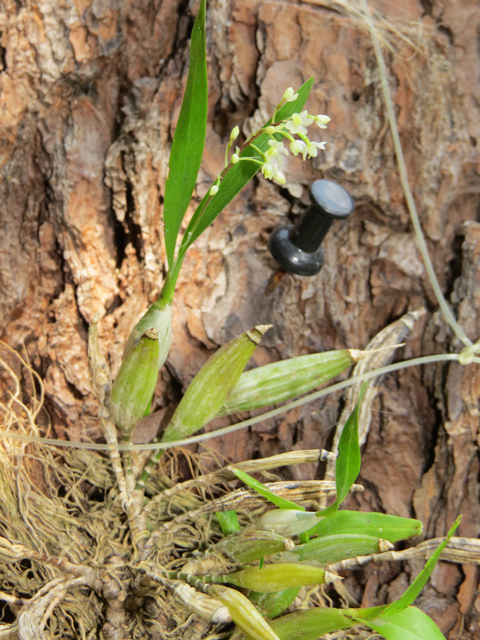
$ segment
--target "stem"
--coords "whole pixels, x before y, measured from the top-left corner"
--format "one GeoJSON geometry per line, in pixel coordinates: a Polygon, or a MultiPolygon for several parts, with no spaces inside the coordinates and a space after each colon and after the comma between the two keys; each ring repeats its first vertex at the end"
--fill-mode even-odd
{"type": "Polygon", "coordinates": [[[177,257],[171,270],[167,272],[161,292],[157,299],[152,306],[161,310],[166,306],[172,304],[177,280],[186,254],[186,249],[180,246],[177,257]]]}
{"type": "Polygon", "coordinates": [[[379,70],[381,86],[398,166],[400,180],[405,196],[415,234],[421,255],[436,298],[446,321],[450,326],[459,340],[466,346],[473,346],[471,341],[457,322],[444,296],[439,284],[429,255],[412,192],[410,186],[398,129],[393,105],[388,83],[386,66],[372,20],[367,0],[362,0],[370,34],[379,70]]]}
{"type": "MultiPolygon", "coordinates": [[[[122,465],[117,438],[117,433],[116,428],[112,421],[106,418],[100,417],[102,425],[108,445],[107,446],[109,451],[112,467],[114,471],[119,489],[119,495],[122,508],[127,515],[133,538],[142,533],[142,524],[138,517],[137,509],[135,509],[135,503],[128,488],[127,482],[122,465]]],[[[131,450],[131,444],[123,446],[127,446],[127,450],[131,450]]]]}
{"type": "MultiPolygon", "coordinates": [[[[189,239],[184,237],[178,251],[177,257],[172,268],[167,274],[162,291],[157,301],[163,300],[170,305],[173,299],[175,286],[184,257],[189,245],[186,245],[189,239]]],[[[210,191],[203,199],[195,211],[190,222],[192,226],[190,233],[194,233],[197,225],[200,221],[204,211],[214,196],[209,195],[210,191]]],[[[265,154],[258,149],[252,144],[255,139],[265,133],[265,127],[264,127],[250,136],[239,148],[240,154],[251,145],[265,160],[265,154]]],[[[213,184],[220,184],[222,180],[225,176],[235,165],[230,161],[224,169],[218,175],[213,184]]],[[[260,164],[264,164],[257,159],[246,157],[239,160],[248,160],[260,164]]],[[[271,125],[266,126],[278,126],[282,121],[271,125]]],[[[226,156],[229,154],[227,149],[226,156]]]]}
{"type": "MultiPolygon", "coordinates": [[[[304,404],[317,400],[331,393],[345,389],[357,383],[409,367],[445,362],[459,362],[459,354],[439,354],[416,358],[393,364],[359,375],[316,392],[254,417],[224,428],[177,441],[154,443],[139,445],[117,445],[117,451],[128,451],[132,449],[149,451],[163,450],[173,447],[205,441],[213,437],[223,436],[236,431],[282,414],[304,404]]],[[[0,436],[5,436],[15,440],[37,442],[46,445],[73,447],[101,451],[110,451],[110,445],[73,441],[61,441],[51,438],[44,438],[0,431],[0,436]]]]}

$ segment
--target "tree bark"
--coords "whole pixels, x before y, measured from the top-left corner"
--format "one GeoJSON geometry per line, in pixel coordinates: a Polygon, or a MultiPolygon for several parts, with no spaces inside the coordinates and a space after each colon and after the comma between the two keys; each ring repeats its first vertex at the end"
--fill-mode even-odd
{"type": "MultiPolygon", "coordinates": [[[[381,329],[407,312],[425,308],[401,352],[402,359],[435,353],[458,352],[461,347],[442,318],[417,249],[399,178],[371,41],[356,1],[306,0],[300,3],[259,0],[210,0],[208,8],[209,110],[206,150],[195,197],[201,199],[222,166],[225,145],[235,124],[247,131],[272,110],[286,88],[316,77],[308,112],[328,114],[333,120],[321,138],[327,141],[326,150],[309,164],[289,157],[286,167],[288,185],[282,189],[260,178],[254,180],[192,247],[181,274],[174,304],[173,342],[168,362],[159,379],[156,409],[174,402],[210,354],[234,336],[258,323],[274,323],[252,362],[257,365],[292,356],[335,348],[363,348],[381,329]],[[325,244],[326,262],[317,278],[286,275],[271,293],[265,293],[276,266],[267,249],[267,238],[274,228],[298,217],[308,203],[308,185],[322,177],[339,181],[356,198],[356,211],[347,224],[334,226],[325,244]]],[[[2,248],[0,287],[2,339],[16,350],[24,346],[46,389],[44,421],[50,420],[57,436],[74,440],[100,433],[86,354],[87,326],[96,312],[101,312],[101,341],[116,373],[128,333],[159,292],[163,276],[162,205],[170,145],[186,79],[189,35],[198,3],[170,0],[133,3],[124,0],[6,1],[0,11],[0,57],[2,248]]],[[[480,225],[478,221],[480,114],[478,40],[479,17],[477,0],[370,1],[382,43],[409,175],[435,271],[459,321],[472,341],[480,337],[480,225]]],[[[383,379],[372,407],[372,420],[362,456],[361,482],[367,490],[350,498],[348,505],[418,518],[425,523],[425,537],[443,536],[459,513],[464,513],[458,535],[476,538],[480,532],[478,432],[479,366],[455,364],[406,369],[383,379]]],[[[209,445],[230,460],[267,456],[293,449],[328,448],[333,439],[341,398],[332,396],[209,445]]],[[[479,632],[478,568],[440,563],[418,603],[451,639],[473,640],[479,632]]],[[[368,607],[395,598],[421,566],[413,562],[403,566],[370,566],[347,579],[347,587],[368,607]]],[[[288,473],[305,479],[320,471],[304,465],[288,473]]]]}

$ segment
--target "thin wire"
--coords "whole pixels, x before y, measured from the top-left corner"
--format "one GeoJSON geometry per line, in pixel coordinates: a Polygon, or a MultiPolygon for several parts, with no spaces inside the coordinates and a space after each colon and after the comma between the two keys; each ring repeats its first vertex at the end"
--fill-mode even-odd
{"type": "MultiPolygon", "coordinates": [[[[459,354],[440,354],[421,357],[392,364],[351,378],[318,391],[252,418],[240,422],[230,426],[218,429],[214,431],[176,441],[134,445],[130,444],[118,445],[118,451],[146,451],[163,450],[173,447],[202,442],[212,438],[226,435],[272,418],[305,404],[319,399],[333,392],[342,390],[358,383],[408,367],[450,361],[459,361],[459,354]]],[[[64,441],[48,438],[43,438],[8,432],[0,431],[0,436],[22,441],[35,442],[46,445],[103,451],[109,451],[109,445],[72,441],[64,441]]]]}
{"type": "Polygon", "coordinates": [[[397,160],[400,181],[403,189],[417,241],[433,291],[446,321],[450,326],[460,341],[466,346],[472,346],[472,343],[462,328],[457,322],[444,296],[439,284],[429,255],[412,192],[410,186],[396,120],[394,109],[388,84],[386,66],[372,20],[367,0],[362,1],[378,66],[383,96],[397,160]]]}

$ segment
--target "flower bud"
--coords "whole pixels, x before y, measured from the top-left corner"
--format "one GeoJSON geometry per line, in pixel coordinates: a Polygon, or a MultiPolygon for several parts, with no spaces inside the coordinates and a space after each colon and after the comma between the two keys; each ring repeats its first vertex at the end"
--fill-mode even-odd
{"type": "Polygon", "coordinates": [[[239,125],[235,126],[231,132],[230,137],[230,141],[232,141],[232,142],[238,137],[240,132],[239,129],[239,125]]]}
{"type": "Polygon", "coordinates": [[[331,118],[325,115],[318,115],[314,117],[315,123],[316,123],[318,127],[322,129],[327,128],[326,126],[331,120],[331,118]]]}
{"type": "Polygon", "coordinates": [[[142,335],[138,341],[134,342],[124,357],[119,371],[113,385],[110,400],[112,415],[118,427],[124,435],[129,435],[138,421],[144,414],[150,402],[154,392],[158,376],[159,343],[157,330],[151,326],[142,335]]]}
{"type": "Polygon", "coordinates": [[[289,86],[285,91],[282,98],[282,102],[291,102],[297,99],[298,97],[298,93],[295,93],[293,88],[289,86]]]}
{"type": "Polygon", "coordinates": [[[208,195],[213,196],[217,194],[219,190],[219,186],[215,184],[210,188],[209,193],[210,194],[208,195]]]}

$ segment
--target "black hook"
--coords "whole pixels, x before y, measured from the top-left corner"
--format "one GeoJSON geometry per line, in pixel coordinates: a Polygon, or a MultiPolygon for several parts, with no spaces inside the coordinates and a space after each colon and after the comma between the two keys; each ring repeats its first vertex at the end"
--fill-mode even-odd
{"type": "Polygon", "coordinates": [[[271,254],[283,269],[291,273],[303,276],[313,276],[319,272],[324,262],[324,251],[321,245],[333,221],[347,219],[353,211],[355,206],[353,199],[345,189],[335,182],[328,180],[317,180],[310,186],[309,193],[312,204],[294,226],[282,226],[275,230],[270,237],[268,243],[271,254]]]}

